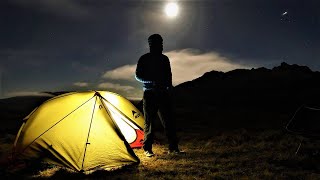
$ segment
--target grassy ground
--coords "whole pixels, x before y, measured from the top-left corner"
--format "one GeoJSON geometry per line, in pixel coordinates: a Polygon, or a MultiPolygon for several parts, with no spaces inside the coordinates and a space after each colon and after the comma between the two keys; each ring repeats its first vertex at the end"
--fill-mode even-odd
{"type": "MultiPolygon", "coordinates": [[[[144,157],[142,149],[136,149],[134,150],[141,161],[139,165],[132,167],[127,167],[110,172],[100,171],[87,175],[80,174],[66,169],[55,166],[49,166],[41,164],[36,164],[26,167],[23,166],[19,167],[5,166],[5,161],[2,162],[1,173],[1,177],[14,178],[57,178],[114,179],[216,179],[320,179],[320,156],[318,152],[320,148],[317,142],[306,141],[297,155],[295,153],[301,139],[281,131],[267,130],[256,132],[239,129],[241,130],[214,132],[206,135],[194,133],[179,134],[180,140],[180,148],[188,153],[185,155],[175,156],[166,154],[167,150],[165,143],[165,139],[162,134],[157,134],[158,142],[154,146],[154,151],[157,155],[151,158],[144,157]]],[[[8,135],[0,137],[1,144],[0,149],[2,159],[6,158],[11,149],[14,136],[8,135]]]]}

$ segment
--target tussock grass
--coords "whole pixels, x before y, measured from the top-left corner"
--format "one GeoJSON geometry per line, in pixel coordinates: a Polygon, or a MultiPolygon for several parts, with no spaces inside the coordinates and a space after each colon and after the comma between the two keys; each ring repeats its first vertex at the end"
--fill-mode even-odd
{"type": "MultiPolygon", "coordinates": [[[[157,156],[149,158],[143,155],[143,149],[137,149],[134,150],[142,162],[136,166],[125,167],[111,172],[105,171],[99,171],[86,175],[72,171],[68,169],[55,166],[51,166],[40,164],[22,168],[9,168],[11,166],[2,166],[2,172],[1,176],[11,178],[58,178],[111,179],[152,179],[156,180],[167,179],[268,179],[320,179],[320,156],[318,152],[320,146],[318,142],[306,142],[302,147],[299,153],[295,155],[296,149],[301,139],[278,130],[248,131],[244,129],[239,130],[215,132],[210,134],[204,135],[196,133],[180,133],[180,149],[186,151],[187,155],[168,155],[167,151],[165,138],[160,134],[155,135],[159,138],[153,149],[157,156]]],[[[6,153],[10,152],[14,136],[1,137],[1,154],[4,158],[6,153]]]]}

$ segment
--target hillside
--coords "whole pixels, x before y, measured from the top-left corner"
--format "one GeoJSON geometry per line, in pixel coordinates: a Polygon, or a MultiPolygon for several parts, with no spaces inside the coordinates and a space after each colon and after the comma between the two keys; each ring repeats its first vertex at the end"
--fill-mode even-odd
{"type": "MultiPolygon", "coordinates": [[[[177,119],[182,123],[187,121],[192,123],[193,127],[218,128],[226,129],[235,128],[282,128],[289,120],[297,108],[304,103],[313,106],[320,105],[320,73],[311,71],[307,66],[291,65],[283,63],[281,65],[270,69],[264,68],[250,69],[252,70],[242,69],[238,69],[224,73],[215,71],[208,72],[198,78],[188,82],[183,83],[175,87],[174,91],[174,95],[177,119]]],[[[190,125],[185,125],[184,129],[190,128],[190,125]]]]}
{"type": "Polygon", "coordinates": [[[36,107],[46,100],[52,97],[52,96],[48,94],[48,96],[20,96],[3,99],[0,99],[0,120],[1,124],[0,128],[0,132],[9,133],[15,134],[20,126],[21,126],[22,120],[25,116],[26,116],[36,107]]]}

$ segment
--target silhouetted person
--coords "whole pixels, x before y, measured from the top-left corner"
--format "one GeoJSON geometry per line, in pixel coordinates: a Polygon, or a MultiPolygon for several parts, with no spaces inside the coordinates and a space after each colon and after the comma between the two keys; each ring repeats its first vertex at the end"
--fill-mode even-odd
{"type": "Polygon", "coordinates": [[[138,81],[143,83],[143,88],[144,92],[143,97],[143,108],[145,120],[144,135],[144,143],[143,148],[147,157],[150,157],[154,155],[152,148],[153,140],[154,136],[153,131],[153,126],[158,112],[160,119],[165,131],[169,144],[169,153],[180,153],[178,147],[176,135],[175,124],[174,120],[172,117],[172,106],[171,102],[170,91],[172,87],[172,76],[170,64],[168,57],[162,54],[163,48],[163,41],[162,37],[158,34],[152,34],[148,39],[149,46],[150,48],[150,52],[141,56],[138,62],[136,70],[136,78],[138,81]]]}

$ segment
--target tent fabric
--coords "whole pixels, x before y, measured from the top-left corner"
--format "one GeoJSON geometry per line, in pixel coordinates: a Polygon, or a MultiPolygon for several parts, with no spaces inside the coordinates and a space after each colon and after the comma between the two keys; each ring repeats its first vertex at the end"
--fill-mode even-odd
{"type": "Polygon", "coordinates": [[[132,147],[142,147],[143,132],[141,127],[143,127],[144,119],[141,113],[131,102],[117,94],[105,91],[91,91],[89,92],[68,93],[50,99],[45,102],[34,110],[25,118],[16,138],[13,151],[15,158],[24,159],[28,159],[41,158],[48,162],[67,167],[79,171],[89,171],[97,168],[107,169],[132,164],[139,163],[139,159],[133,152],[132,147]]]}

